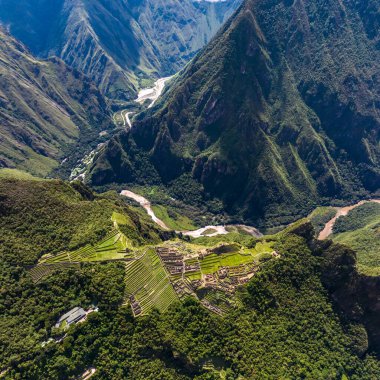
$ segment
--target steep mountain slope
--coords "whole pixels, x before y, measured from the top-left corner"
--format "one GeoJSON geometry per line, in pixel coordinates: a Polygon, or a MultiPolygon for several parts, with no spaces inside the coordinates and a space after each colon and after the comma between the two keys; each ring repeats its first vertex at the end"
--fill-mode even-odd
{"type": "Polygon", "coordinates": [[[135,97],[138,84],[142,79],[157,76],[166,76],[177,71],[201,48],[208,42],[223,22],[241,2],[241,0],[230,0],[215,3],[206,1],[180,0],[119,0],[110,2],[102,0],[91,1],[85,0],[72,1],[68,0],[26,0],[16,3],[10,0],[0,0],[0,21],[9,27],[11,32],[28,46],[36,55],[44,57],[55,55],[60,57],[68,64],[90,76],[110,98],[126,100],[135,97]]]}
{"type": "Polygon", "coordinates": [[[229,213],[239,218],[263,225],[286,223],[311,209],[312,205],[336,198],[348,198],[376,191],[380,186],[380,117],[379,113],[380,95],[380,60],[376,9],[349,0],[337,3],[332,1],[247,1],[218,35],[186,69],[173,85],[160,104],[148,112],[140,114],[131,133],[113,140],[92,167],[92,183],[97,184],[141,181],[141,167],[147,173],[145,179],[168,185],[174,197],[184,199],[187,193],[201,193],[205,200],[216,197],[221,200],[229,213]],[[373,20],[363,15],[367,11],[373,20]]]}
{"type": "Polygon", "coordinates": [[[102,130],[111,126],[111,120],[104,98],[89,79],[75,70],[69,68],[60,60],[55,58],[45,61],[36,60],[25,47],[0,29],[0,167],[18,167],[40,175],[46,174],[58,164],[58,159],[63,159],[63,155],[74,143],[88,138],[92,139],[102,130]]]}
{"type": "Polygon", "coordinates": [[[115,227],[111,218],[114,211],[123,214],[131,230],[128,236],[135,245],[161,242],[160,231],[145,214],[135,212],[114,194],[109,193],[98,196],[79,182],[68,183],[60,180],[44,180],[16,170],[0,169],[0,202],[1,220],[0,224],[1,236],[1,247],[0,254],[2,264],[21,263],[25,266],[35,264],[42,255],[49,253],[55,254],[63,250],[68,251],[90,244],[94,244],[99,241],[115,227]]]}
{"type": "Polygon", "coordinates": [[[379,256],[380,248],[380,203],[366,203],[349,212],[347,216],[343,216],[337,220],[333,228],[333,234],[332,239],[337,242],[347,245],[357,252],[358,262],[358,269],[360,272],[370,276],[378,276],[380,272],[380,260],[379,256]]]}

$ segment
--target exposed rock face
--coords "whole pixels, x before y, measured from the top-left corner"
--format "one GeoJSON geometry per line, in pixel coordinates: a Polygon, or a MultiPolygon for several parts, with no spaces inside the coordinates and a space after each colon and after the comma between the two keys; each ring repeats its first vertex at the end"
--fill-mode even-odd
{"type": "MultiPolygon", "coordinates": [[[[227,211],[236,217],[261,225],[271,225],[274,219],[279,223],[286,223],[306,213],[316,204],[332,199],[345,199],[375,191],[380,188],[380,151],[379,146],[380,124],[379,108],[380,100],[380,56],[378,43],[379,31],[377,27],[378,12],[371,1],[357,2],[346,0],[340,2],[330,1],[253,1],[247,0],[239,11],[208,46],[188,66],[155,108],[139,116],[130,137],[123,137],[124,143],[118,145],[128,157],[133,167],[133,158],[129,153],[131,148],[141,151],[165,184],[175,191],[184,175],[190,180],[188,188],[199,188],[205,200],[215,197],[222,200],[227,211]],[[372,19],[369,23],[366,13],[374,14],[372,19]]],[[[96,184],[102,183],[102,170],[107,152],[97,160],[92,170],[92,181],[96,184]]],[[[107,170],[112,181],[125,181],[126,177],[116,169],[119,164],[108,160],[107,170]]]]}
{"type": "Polygon", "coordinates": [[[136,94],[136,87],[142,79],[154,76],[166,76],[174,73],[184,66],[210,39],[222,24],[240,4],[241,0],[229,0],[220,3],[198,2],[191,0],[121,0],[111,1],[97,0],[93,1],[81,0],[24,0],[16,3],[12,0],[0,0],[0,22],[8,26],[13,34],[30,48],[34,54],[44,57],[56,55],[62,58],[66,63],[90,76],[106,95],[113,99],[124,100],[134,98],[136,94]]]}
{"type": "Polygon", "coordinates": [[[44,175],[51,171],[63,157],[63,153],[73,144],[84,138],[97,136],[99,132],[111,126],[111,119],[105,100],[98,89],[87,77],[75,70],[69,68],[62,60],[55,58],[45,61],[36,60],[23,45],[11,37],[0,29],[0,167],[18,167],[36,174],[44,175]]]}

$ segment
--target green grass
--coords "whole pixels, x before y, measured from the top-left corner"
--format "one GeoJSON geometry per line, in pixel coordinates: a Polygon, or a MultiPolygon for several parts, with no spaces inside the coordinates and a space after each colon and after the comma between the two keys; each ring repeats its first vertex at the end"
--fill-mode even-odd
{"type": "Polygon", "coordinates": [[[195,230],[197,228],[188,217],[184,216],[161,205],[153,205],[152,208],[158,218],[162,220],[168,227],[174,230],[179,231],[195,230]]]}
{"type": "Polygon", "coordinates": [[[33,180],[38,181],[42,181],[43,179],[34,176],[26,172],[20,170],[4,168],[5,169],[0,169],[0,179],[5,179],[5,178],[9,179],[13,179],[29,181],[33,180]]]}
{"type": "Polygon", "coordinates": [[[56,160],[50,157],[46,157],[43,155],[37,153],[28,147],[25,147],[26,159],[18,165],[19,169],[27,171],[37,176],[45,176],[53,171],[53,169],[58,168],[59,164],[58,160],[56,160]]]}
{"type": "Polygon", "coordinates": [[[265,242],[260,242],[256,244],[255,249],[247,249],[243,251],[235,253],[229,253],[217,255],[218,254],[212,254],[207,256],[202,260],[200,260],[201,270],[203,274],[209,274],[217,272],[220,267],[226,267],[224,266],[235,267],[244,264],[248,264],[256,261],[257,262],[263,254],[273,251],[272,244],[265,242]]]}
{"type": "Polygon", "coordinates": [[[199,270],[198,272],[191,272],[188,274],[186,274],[186,277],[191,281],[200,280],[202,276],[202,274],[199,270]]]}
{"type": "Polygon", "coordinates": [[[113,212],[112,217],[112,221],[116,222],[119,225],[124,225],[128,224],[128,221],[125,215],[122,214],[117,212],[113,212]]]}

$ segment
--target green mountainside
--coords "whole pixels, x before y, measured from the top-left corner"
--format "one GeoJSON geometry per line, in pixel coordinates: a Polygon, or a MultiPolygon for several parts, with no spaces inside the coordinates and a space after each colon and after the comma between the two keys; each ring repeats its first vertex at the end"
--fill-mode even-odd
{"type": "Polygon", "coordinates": [[[337,242],[347,245],[357,252],[358,262],[358,269],[365,274],[378,276],[380,273],[380,259],[379,255],[380,251],[380,203],[367,203],[349,212],[347,216],[340,217],[334,225],[332,239],[337,242]]]}
{"type": "MultiPolygon", "coordinates": [[[[380,366],[373,355],[379,350],[375,294],[380,284],[370,283],[355,272],[355,255],[350,249],[327,242],[319,243],[313,240],[314,232],[310,223],[302,221],[280,233],[260,240],[234,235],[235,243],[212,248],[213,253],[201,260],[201,270],[211,275],[216,259],[231,261],[229,271],[235,267],[231,260],[237,247],[242,246],[240,256],[266,241],[276,252],[277,258],[262,255],[254,275],[247,285],[240,285],[232,295],[225,291],[206,288],[194,295],[177,296],[179,279],[167,274],[170,269],[157,255],[158,247],[177,247],[181,255],[193,255],[192,250],[208,248],[199,241],[174,240],[162,242],[174,237],[155,228],[143,213],[128,205],[112,192],[98,195],[82,184],[51,180],[41,180],[21,172],[2,170],[0,174],[0,263],[1,288],[0,307],[0,362],[1,376],[6,379],[77,379],[90,368],[95,368],[94,379],[151,379],[196,380],[285,378],[290,379],[330,379],[371,380],[380,377],[380,366]],[[89,244],[98,247],[98,256],[110,252],[109,233],[115,227],[126,237],[133,252],[146,252],[133,259],[125,258],[114,261],[109,259],[74,261],[75,251],[89,244]],[[75,306],[89,308],[94,303],[100,310],[89,315],[85,322],[72,325],[64,331],[53,327],[60,316],[75,306]],[[136,298],[145,309],[145,301],[154,302],[154,307],[144,317],[134,318],[136,298]],[[36,279],[33,272],[54,258],[56,262],[53,270],[36,279]],[[133,294],[132,311],[126,298],[133,294]],[[67,263],[60,252],[66,252],[71,261],[67,263]],[[350,291],[349,300],[343,295],[350,291]]],[[[187,259],[188,265],[194,265],[194,259],[187,259]]]]}
{"type": "Polygon", "coordinates": [[[90,244],[94,244],[104,238],[113,230],[114,224],[111,218],[114,212],[124,215],[124,231],[128,231],[129,238],[133,244],[137,244],[160,241],[160,232],[145,215],[139,212],[135,212],[119,199],[116,193],[110,192],[99,196],[79,182],[67,183],[60,180],[44,180],[34,177],[28,177],[25,173],[3,168],[0,172],[1,231],[0,238],[3,252],[8,250],[10,256],[6,258],[6,262],[21,262],[25,264],[32,265],[45,254],[56,254],[64,250],[74,250],[90,244]]]}
{"type": "Polygon", "coordinates": [[[26,44],[35,55],[45,57],[53,55],[60,57],[68,64],[90,76],[102,91],[110,98],[121,100],[135,99],[139,86],[144,84],[143,80],[171,75],[183,67],[194,54],[208,42],[224,21],[240,4],[241,0],[228,0],[224,2],[213,2],[186,0],[124,0],[108,1],[100,0],[92,1],[82,0],[78,1],[60,0],[24,0],[16,3],[10,0],[0,0],[0,21],[9,28],[12,34],[26,44]]]}
{"type": "Polygon", "coordinates": [[[112,124],[109,112],[105,100],[99,91],[89,79],[75,70],[69,68],[61,60],[54,58],[44,61],[38,60],[32,56],[26,47],[0,29],[0,167],[17,167],[38,175],[46,175],[64,159],[66,154],[78,143],[83,144],[88,143],[96,139],[101,131],[109,128],[112,124]]]}
{"type": "Polygon", "coordinates": [[[259,1],[247,0],[239,11],[224,27],[206,48],[189,64],[154,108],[137,116],[131,133],[117,136],[98,157],[91,169],[91,184],[102,185],[115,182],[165,184],[174,198],[189,199],[200,205],[216,198],[222,201],[224,209],[237,220],[244,220],[260,227],[287,223],[310,212],[315,205],[337,199],[353,199],[378,190],[380,186],[380,155],[379,144],[380,122],[378,108],[380,99],[379,84],[378,8],[371,1],[357,2],[346,0],[338,3],[333,1],[296,2],[275,0],[259,1]]]}

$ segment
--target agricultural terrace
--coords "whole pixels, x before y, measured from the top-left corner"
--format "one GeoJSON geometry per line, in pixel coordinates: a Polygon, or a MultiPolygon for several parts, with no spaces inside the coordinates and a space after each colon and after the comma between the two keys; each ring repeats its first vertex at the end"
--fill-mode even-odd
{"type": "Polygon", "coordinates": [[[39,263],[50,264],[68,262],[73,263],[119,260],[132,259],[134,254],[130,252],[130,244],[124,234],[122,234],[118,229],[114,229],[102,240],[94,246],[88,245],[77,250],[69,252],[63,252],[53,256],[54,255],[44,256],[39,263]]]}
{"type": "Polygon", "coordinates": [[[114,212],[112,216],[112,220],[114,224],[114,228],[108,235],[95,245],[86,245],[86,246],[74,251],[62,252],[56,255],[48,255],[43,257],[40,261],[40,263],[48,264],[52,264],[64,262],[76,263],[81,262],[111,261],[114,260],[126,260],[134,258],[132,251],[132,243],[127,238],[119,229],[119,225],[124,225],[128,222],[126,217],[120,213],[114,212]]]}
{"type": "Polygon", "coordinates": [[[34,282],[38,282],[42,279],[58,269],[65,269],[70,268],[81,262],[96,262],[120,260],[127,261],[134,259],[134,250],[131,241],[119,230],[119,226],[127,224],[129,220],[123,215],[114,211],[112,216],[112,220],[114,224],[114,229],[100,241],[95,245],[87,245],[77,250],[71,251],[65,251],[55,255],[46,255],[42,257],[38,265],[32,268],[29,272],[34,282]]]}
{"type": "Polygon", "coordinates": [[[218,272],[218,270],[224,267],[231,267],[229,268],[238,267],[247,264],[259,263],[260,259],[264,256],[273,251],[273,243],[264,241],[262,242],[258,242],[253,249],[239,248],[236,251],[223,253],[211,253],[212,249],[205,254],[201,254],[196,258],[185,259],[185,266],[190,266],[194,267],[199,262],[200,269],[197,271],[186,272],[185,275],[189,280],[197,280],[201,279],[202,275],[212,274],[218,272]]]}
{"type": "Polygon", "coordinates": [[[178,299],[173,287],[169,279],[169,275],[163,266],[158,256],[153,248],[148,248],[140,257],[126,265],[126,290],[130,298],[131,305],[135,316],[147,314],[154,308],[156,308],[163,313],[171,304],[178,299]]]}
{"type": "Polygon", "coordinates": [[[54,264],[41,264],[34,267],[29,271],[29,273],[32,278],[33,282],[37,283],[57,270],[77,268],[79,268],[79,264],[77,263],[56,263],[54,264]]]}

